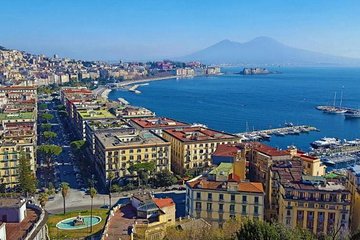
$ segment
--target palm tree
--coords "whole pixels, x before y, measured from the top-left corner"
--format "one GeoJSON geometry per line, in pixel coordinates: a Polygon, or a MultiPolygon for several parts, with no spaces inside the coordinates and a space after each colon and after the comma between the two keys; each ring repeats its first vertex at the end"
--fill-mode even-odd
{"type": "Polygon", "coordinates": [[[64,213],[65,215],[66,211],[65,199],[68,193],[69,189],[69,184],[66,182],[62,182],[61,185],[61,191],[63,199],[63,203],[64,213]]]}
{"type": "Polygon", "coordinates": [[[42,208],[44,208],[46,204],[46,203],[48,200],[48,194],[44,192],[45,193],[41,193],[38,198],[38,200],[42,208]]]}
{"type": "Polygon", "coordinates": [[[112,181],[114,178],[114,174],[113,172],[109,172],[108,176],[109,184],[109,208],[110,210],[112,206],[111,199],[111,189],[112,181]]]}
{"type": "Polygon", "coordinates": [[[97,192],[95,188],[93,187],[91,187],[89,191],[89,192],[91,199],[91,211],[90,226],[90,233],[91,233],[93,228],[92,227],[92,218],[93,202],[93,198],[96,196],[97,192]]]}

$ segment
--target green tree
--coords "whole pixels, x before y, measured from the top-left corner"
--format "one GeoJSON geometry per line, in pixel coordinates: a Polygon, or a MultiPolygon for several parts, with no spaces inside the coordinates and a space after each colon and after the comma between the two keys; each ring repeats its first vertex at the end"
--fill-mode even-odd
{"type": "Polygon", "coordinates": [[[58,105],[57,108],[58,111],[61,111],[66,110],[66,107],[63,105],[58,105]]]}
{"type": "Polygon", "coordinates": [[[34,173],[31,168],[30,160],[26,157],[25,153],[22,152],[20,153],[18,170],[19,172],[19,187],[22,193],[27,195],[35,193],[36,189],[36,179],[34,173]]]}
{"type": "Polygon", "coordinates": [[[41,113],[41,118],[46,121],[49,121],[53,119],[54,117],[55,116],[49,113],[43,113],[42,115],[41,113]]]}
{"type": "Polygon", "coordinates": [[[41,193],[38,198],[38,200],[42,208],[44,208],[46,204],[46,203],[48,200],[48,194],[44,192],[45,193],[41,193]]]}
{"type": "Polygon", "coordinates": [[[128,170],[132,175],[136,172],[138,176],[138,183],[140,186],[141,182],[143,182],[147,183],[148,179],[150,174],[155,170],[156,166],[155,162],[151,161],[152,162],[148,162],[138,163],[133,165],[128,168],[128,170]]]}
{"type": "Polygon", "coordinates": [[[48,123],[45,123],[41,124],[41,129],[45,131],[50,131],[52,127],[52,125],[48,123]]]}
{"type": "Polygon", "coordinates": [[[263,240],[314,240],[317,238],[306,230],[294,229],[289,229],[284,226],[280,224],[273,223],[273,224],[267,222],[255,221],[248,220],[243,223],[240,228],[236,234],[236,240],[246,240],[250,239],[263,240]]]}
{"type": "Polygon", "coordinates": [[[46,192],[50,195],[51,195],[55,194],[55,190],[54,186],[52,182],[49,182],[48,187],[48,191],[46,192]]]}
{"type": "Polygon", "coordinates": [[[52,158],[61,154],[62,150],[62,148],[61,147],[56,145],[51,144],[49,145],[41,145],[38,147],[38,151],[42,153],[44,155],[46,162],[48,168],[50,168],[52,158]]]}
{"type": "Polygon", "coordinates": [[[48,108],[48,105],[45,103],[41,103],[40,105],[39,103],[39,108],[40,110],[44,110],[48,108]]]}
{"type": "Polygon", "coordinates": [[[48,140],[53,139],[57,137],[57,134],[55,132],[49,131],[44,131],[43,136],[44,134],[45,139],[48,140]]]}
{"type": "Polygon", "coordinates": [[[79,151],[83,150],[86,146],[86,141],[84,140],[75,140],[77,141],[73,141],[70,143],[70,147],[76,151],[78,152],[79,151]]]}
{"type": "Polygon", "coordinates": [[[66,182],[62,182],[61,185],[61,191],[63,199],[63,212],[65,216],[66,210],[66,197],[68,193],[69,189],[70,188],[68,183],[66,182]]]}
{"type": "Polygon", "coordinates": [[[91,199],[91,211],[90,226],[90,231],[91,233],[93,228],[92,224],[93,204],[93,198],[96,196],[97,192],[95,188],[93,187],[92,186],[89,190],[89,192],[91,199]]]}
{"type": "Polygon", "coordinates": [[[167,187],[172,185],[176,183],[177,181],[176,177],[169,171],[165,170],[156,173],[153,180],[154,186],[159,187],[167,187]]]}
{"type": "Polygon", "coordinates": [[[112,197],[111,194],[111,190],[112,182],[115,176],[113,172],[109,172],[108,176],[109,186],[109,208],[110,210],[112,206],[111,197],[112,197]]]}

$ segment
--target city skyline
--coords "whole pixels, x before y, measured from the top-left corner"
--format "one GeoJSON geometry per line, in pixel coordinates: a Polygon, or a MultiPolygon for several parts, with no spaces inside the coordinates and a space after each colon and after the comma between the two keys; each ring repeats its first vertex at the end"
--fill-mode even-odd
{"type": "Polygon", "coordinates": [[[359,30],[357,25],[352,23],[360,20],[356,13],[360,10],[360,4],[354,1],[343,2],[339,1],[330,2],[322,1],[304,3],[299,1],[293,1],[289,3],[282,3],[278,1],[250,3],[239,3],[235,1],[227,1],[227,4],[220,4],[216,1],[198,2],[153,1],[149,2],[145,1],[125,2],[108,1],[104,2],[96,1],[87,2],[81,1],[74,3],[70,1],[62,1],[60,5],[55,2],[31,1],[33,2],[15,1],[2,4],[3,11],[0,20],[3,24],[0,45],[9,48],[25,50],[33,53],[50,55],[57,54],[61,57],[69,57],[77,59],[96,60],[154,60],[179,57],[187,55],[216,43],[224,39],[242,42],[248,41],[259,36],[266,36],[271,37],[289,46],[340,56],[360,58],[359,30]]]}

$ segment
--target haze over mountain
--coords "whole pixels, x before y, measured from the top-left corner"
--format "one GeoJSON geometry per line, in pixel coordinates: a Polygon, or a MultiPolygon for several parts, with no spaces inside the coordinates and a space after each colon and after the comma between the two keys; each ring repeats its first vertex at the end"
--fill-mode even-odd
{"type": "Polygon", "coordinates": [[[336,65],[345,66],[360,65],[360,59],[335,56],[302,49],[300,49],[288,46],[268,37],[259,37],[244,43],[235,42],[228,40],[224,40],[204,49],[183,57],[180,57],[179,60],[186,61],[200,61],[209,64],[244,64],[263,65],[267,64],[284,65],[336,65]]]}

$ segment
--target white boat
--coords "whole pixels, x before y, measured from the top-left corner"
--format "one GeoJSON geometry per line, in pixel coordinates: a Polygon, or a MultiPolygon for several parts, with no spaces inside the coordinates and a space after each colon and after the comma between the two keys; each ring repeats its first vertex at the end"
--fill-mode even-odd
{"type": "Polygon", "coordinates": [[[360,118],[360,111],[358,110],[349,110],[344,113],[345,118],[351,119],[354,118],[360,118]]]}
{"type": "Polygon", "coordinates": [[[330,138],[324,137],[319,140],[315,141],[310,144],[313,148],[329,148],[335,146],[339,146],[341,144],[341,140],[340,140],[336,138],[330,138]]]}

